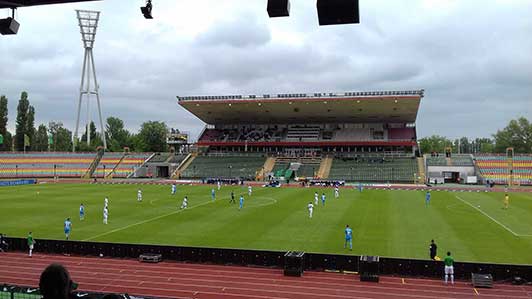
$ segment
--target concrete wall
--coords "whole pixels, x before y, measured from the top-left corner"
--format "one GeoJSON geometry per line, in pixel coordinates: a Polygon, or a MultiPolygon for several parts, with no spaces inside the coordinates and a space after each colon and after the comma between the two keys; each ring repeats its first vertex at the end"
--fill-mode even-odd
{"type": "Polygon", "coordinates": [[[460,178],[464,179],[464,181],[466,180],[467,176],[475,176],[475,170],[474,166],[428,166],[428,172],[429,174],[434,173],[438,173],[440,177],[443,177],[442,173],[445,172],[459,172],[460,174],[460,178]]]}

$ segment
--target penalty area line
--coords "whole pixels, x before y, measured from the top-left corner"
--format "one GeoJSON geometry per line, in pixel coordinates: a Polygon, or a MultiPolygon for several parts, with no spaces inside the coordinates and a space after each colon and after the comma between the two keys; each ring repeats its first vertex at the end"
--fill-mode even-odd
{"type": "Polygon", "coordinates": [[[517,237],[532,237],[532,235],[524,235],[515,233],[515,232],[508,227],[491,216],[477,207],[459,197],[460,196],[454,196],[458,199],[469,206],[483,214],[483,215],[487,217],[494,222],[499,225],[512,234],[517,237]]]}
{"type": "MultiPolygon", "coordinates": [[[[120,231],[139,225],[143,224],[163,218],[176,214],[177,214],[184,211],[185,209],[182,209],[169,213],[161,215],[148,219],[121,227],[112,230],[104,233],[99,234],[83,240],[81,241],[89,241],[107,235],[120,231]]],[[[208,201],[201,204],[196,205],[186,209],[189,210],[205,205],[212,203],[214,202],[212,201],[208,201]]]]}

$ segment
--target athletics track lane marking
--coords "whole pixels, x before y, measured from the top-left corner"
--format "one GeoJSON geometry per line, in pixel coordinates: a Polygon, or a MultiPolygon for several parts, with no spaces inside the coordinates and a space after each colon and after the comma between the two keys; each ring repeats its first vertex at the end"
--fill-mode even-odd
{"type": "Polygon", "coordinates": [[[474,209],[478,211],[487,217],[491,220],[505,229],[512,234],[517,237],[532,237],[532,235],[518,234],[513,231],[505,225],[500,222],[485,212],[466,201],[458,196],[454,196],[458,199],[464,203],[468,205],[474,209]]]}

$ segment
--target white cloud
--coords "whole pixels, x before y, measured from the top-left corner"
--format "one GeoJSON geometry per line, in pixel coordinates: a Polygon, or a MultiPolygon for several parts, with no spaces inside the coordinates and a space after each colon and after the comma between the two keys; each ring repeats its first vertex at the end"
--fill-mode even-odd
{"type": "Polygon", "coordinates": [[[10,128],[14,128],[17,101],[23,89],[29,92],[31,102],[36,108],[36,123],[46,123],[51,120],[61,120],[72,129],[75,116],[83,52],[74,9],[94,9],[103,11],[94,51],[105,117],[113,115],[122,118],[130,129],[136,130],[145,120],[162,120],[175,127],[198,134],[202,127],[201,122],[178,106],[175,95],[334,91],[355,90],[427,89],[418,116],[418,136],[436,134],[451,136],[488,136],[515,117],[532,115],[532,20],[532,1],[448,1],[440,0],[394,1],[361,1],[361,24],[318,27],[315,1],[292,0],[291,17],[268,19],[265,1],[233,0],[154,0],[154,20],[144,20],[138,10],[143,1],[105,0],[101,2],[22,8],[17,11],[21,27],[18,36],[0,36],[0,93],[9,96],[10,128]]]}

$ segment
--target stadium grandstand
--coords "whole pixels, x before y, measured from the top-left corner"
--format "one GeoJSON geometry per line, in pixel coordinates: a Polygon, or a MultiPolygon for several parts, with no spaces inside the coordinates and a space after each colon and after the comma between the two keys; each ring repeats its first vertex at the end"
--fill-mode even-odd
{"type": "Polygon", "coordinates": [[[0,178],[79,178],[85,176],[90,173],[89,177],[107,177],[111,176],[125,178],[129,176],[141,165],[146,161],[151,154],[145,153],[114,153],[101,151],[96,153],[92,152],[77,153],[63,152],[6,152],[0,153],[0,178]],[[90,172],[93,165],[94,169],[90,172]]]}
{"type": "Polygon", "coordinates": [[[187,157],[176,171],[174,177],[187,178],[210,177],[236,177],[261,179],[272,178],[290,179],[295,178],[309,178],[360,181],[393,182],[413,182],[420,178],[420,166],[415,123],[420,103],[424,95],[424,90],[408,91],[389,91],[297,94],[209,96],[176,97],[180,105],[206,123],[197,141],[198,152],[187,157]]]}

